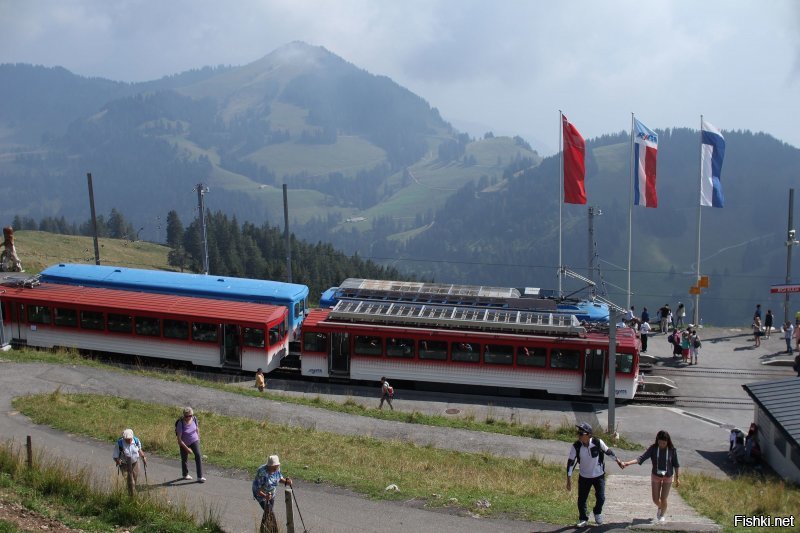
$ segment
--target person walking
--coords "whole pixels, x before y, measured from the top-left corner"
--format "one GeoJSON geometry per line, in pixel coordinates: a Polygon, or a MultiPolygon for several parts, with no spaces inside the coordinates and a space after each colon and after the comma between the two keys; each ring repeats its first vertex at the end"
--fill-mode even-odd
{"type": "Polygon", "coordinates": [[[690,341],[690,359],[692,359],[694,365],[698,365],[698,359],[699,351],[701,346],[701,342],[697,334],[696,329],[692,328],[690,331],[689,339],[690,341]]]}
{"type": "Polygon", "coordinates": [[[392,400],[394,391],[385,377],[381,377],[382,392],[381,401],[380,399],[379,409],[383,410],[382,409],[384,401],[387,402],[391,410],[393,410],[392,400]]]}
{"type": "Polygon", "coordinates": [[[648,337],[651,331],[651,327],[648,321],[643,321],[640,325],[640,334],[642,349],[642,353],[647,352],[648,344],[648,337]]]}
{"type": "Polygon", "coordinates": [[[265,388],[265,377],[263,372],[261,368],[258,368],[255,377],[255,383],[257,388],[259,392],[263,392],[265,388]]]}
{"type": "Polygon", "coordinates": [[[793,339],[794,327],[790,321],[786,321],[782,329],[784,334],[784,338],[786,343],[787,351],[788,354],[792,354],[793,350],[791,345],[792,337],[793,339]]]}
{"type": "Polygon", "coordinates": [[[134,486],[138,483],[139,463],[140,458],[146,466],[147,461],[139,439],[134,434],[133,430],[129,428],[123,431],[122,435],[118,440],[114,449],[112,456],[118,468],[119,468],[128,475],[132,476],[134,486]],[[130,470],[128,470],[127,463],[130,463],[130,470]]]}
{"type": "Polygon", "coordinates": [[[198,483],[204,483],[207,479],[203,477],[202,464],[202,458],[200,445],[199,426],[198,421],[191,407],[184,407],[182,418],[177,419],[175,425],[175,430],[180,451],[182,476],[183,480],[192,480],[188,467],[188,454],[194,455],[197,478],[198,483]]]}
{"type": "Polygon", "coordinates": [[[674,486],[679,487],[679,465],[677,452],[667,431],[661,430],[656,435],[655,442],[639,458],[620,463],[622,468],[635,464],[641,465],[646,459],[650,459],[652,464],[651,477],[652,500],[657,505],[657,511],[654,523],[664,523],[666,519],[666,513],[668,505],[668,496],[674,479],[674,486]]]}
{"type": "Polygon", "coordinates": [[[683,303],[679,301],[676,311],[676,321],[674,325],[680,328],[685,327],[685,323],[686,309],[683,303]]]}
{"type": "Polygon", "coordinates": [[[760,317],[756,315],[754,317],[753,326],[752,324],[755,344],[755,347],[759,347],[761,343],[761,338],[763,334],[762,329],[762,325],[760,317]]]}
{"type": "Polygon", "coordinates": [[[660,329],[663,334],[666,334],[668,331],[668,324],[669,316],[671,312],[668,304],[666,304],[659,309],[660,319],[660,329]]]}
{"type": "Polygon", "coordinates": [[[262,519],[260,531],[277,532],[277,520],[274,514],[274,503],[278,485],[282,483],[286,486],[292,487],[292,479],[283,477],[280,468],[280,460],[278,455],[270,455],[266,463],[258,467],[255,477],[252,483],[252,493],[254,498],[264,511],[262,519]]]}
{"type": "Polygon", "coordinates": [[[603,525],[602,511],[605,500],[605,471],[604,456],[607,455],[613,458],[622,469],[622,464],[611,449],[600,439],[592,436],[592,426],[586,422],[576,425],[578,433],[578,438],[570,448],[567,466],[566,490],[571,492],[571,479],[576,463],[579,465],[578,493],[577,503],[579,514],[578,528],[588,526],[587,500],[592,487],[595,492],[595,505],[593,509],[594,518],[597,525],[603,525]]]}
{"type": "Polygon", "coordinates": [[[771,331],[773,327],[773,323],[774,317],[770,308],[766,314],[764,324],[765,330],[765,334],[764,336],[766,340],[770,338],[771,331]]]}

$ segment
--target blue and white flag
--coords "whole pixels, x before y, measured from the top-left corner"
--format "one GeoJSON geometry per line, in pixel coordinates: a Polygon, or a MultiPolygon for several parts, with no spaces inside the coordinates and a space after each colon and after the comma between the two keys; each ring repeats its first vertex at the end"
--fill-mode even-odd
{"type": "Polygon", "coordinates": [[[721,172],[725,150],[725,140],[718,129],[702,119],[701,144],[701,172],[700,205],[720,208],[724,207],[724,197],[721,184],[721,172]]]}

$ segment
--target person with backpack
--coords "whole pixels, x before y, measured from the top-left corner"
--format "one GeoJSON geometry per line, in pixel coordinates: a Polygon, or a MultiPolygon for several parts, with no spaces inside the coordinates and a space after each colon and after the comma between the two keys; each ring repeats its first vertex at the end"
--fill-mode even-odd
{"type": "Polygon", "coordinates": [[[393,410],[392,402],[393,396],[394,391],[385,377],[381,377],[382,395],[379,406],[379,409],[383,410],[382,409],[384,401],[387,402],[391,410],[393,410]]]}
{"type": "Polygon", "coordinates": [[[181,460],[182,478],[185,480],[192,480],[192,476],[189,474],[188,465],[188,456],[190,453],[194,455],[198,483],[204,483],[207,479],[203,477],[202,468],[202,457],[201,453],[198,421],[191,407],[185,407],[183,410],[183,417],[176,420],[175,425],[175,431],[180,452],[181,460]]]}
{"type": "Polygon", "coordinates": [[[140,458],[146,466],[147,461],[139,439],[134,434],[133,430],[129,428],[123,431],[122,436],[118,439],[115,447],[112,456],[117,466],[128,475],[133,476],[133,485],[136,485],[138,481],[139,463],[140,458]],[[130,462],[130,472],[125,464],[130,462]]]}
{"type": "Polygon", "coordinates": [[[592,426],[586,422],[576,425],[579,437],[570,448],[567,464],[567,475],[566,490],[571,492],[571,477],[577,462],[579,466],[578,493],[578,502],[579,520],[576,527],[584,527],[588,525],[587,501],[590,491],[594,486],[595,494],[594,518],[597,525],[603,525],[602,511],[605,499],[605,473],[604,456],[607,455],[613,458],[622,469],[622,462],[602,440],[592,435],[592,426]]]}
{"type": "Polygon", "coordinates": [[[675,358],[682,355],[681,338],[677,328],[673,328],[672,333],[668,336],[667,340],[672,346],[672,350],[673,358],[675,358]]]}
{"type": "Polygon", "coordinates": [[[620,463],[622,468],[635,464],[641,465],[648,457],[652,464],[651,477],[652,499],[658,508],[654,523],[664,523],[666,519],[667,501],[673,481],[673,473],[675,486],[679,487],[679,465],[677,452],[667,431],[661,430],[657,433],[655,441],[639,458],[620,463]]]}
{"type": "Polygon", "coordinates": [[[278,455],[270,455],[266,464],[261,465],[257,470],[255,477],[252,483],[252,494],[264,512],[261,524],[260,531],[277,531],[277,522],[273,510],[275,498],[275,494],[279,483],[283,483],[286,486],[292,487],[292,482],[290,478],[284,478],[280,470],[280,460],[278,455]]]}

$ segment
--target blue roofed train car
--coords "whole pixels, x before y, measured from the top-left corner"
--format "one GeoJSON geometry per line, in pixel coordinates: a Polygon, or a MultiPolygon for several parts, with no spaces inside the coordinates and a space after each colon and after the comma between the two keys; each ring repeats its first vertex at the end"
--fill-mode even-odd
{"type": "Polygon", "coordinates": [[[299,334],[299,329],[307,310],[308,286],[274,281],[211,275],[193,274],[100,265],[66,264],[58,264],[43,270],[40,278],[42,282],[158,293],[285,306],[288,310],[288,326],[291,332],[291,339],[295,340],[299,334]]]}

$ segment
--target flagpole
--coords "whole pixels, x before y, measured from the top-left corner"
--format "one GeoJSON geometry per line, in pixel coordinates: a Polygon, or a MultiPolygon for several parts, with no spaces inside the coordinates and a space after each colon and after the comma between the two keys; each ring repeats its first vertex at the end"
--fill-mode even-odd
{"type": "Polygon", "coordinates": [[[563,133],[563,112],[559,109],[559,137],[560,159],[560,171],[559,194],[559,221],[558,244],[558,293],[559,299],[562,295],[562,270],[563,266],[562,257],[562,212],[564,200],[564,158],[563,141],[562,137],[563,133]]]}
{"type": "Polygon", "coordinates": [[[633,196],[634,162],[634,113],[631,113],[631,130],[630,153],[629,203],[628,225],[628,251],[627,274],[627,296],[626,311],[630,309],[631,303],[631,268],[632,246],[632,216],[633,196]]]}
{"type": "Polygon", "coordinates": [[[696,283],[697,289],[694,298],[694,302],[693,323],[696,328],[699,324],[700,317],[699,310],[699,298],[700,294],[699,287],[700,276],[701,232],[702,193],[702,154],[703,146],[702,142],[703,130],[703,115],[701,115],[700,134],[700,155],[699,178],[698,182],[699,186],[699,196],[697,206],[697,227],[696,272],[696,283]]]}

